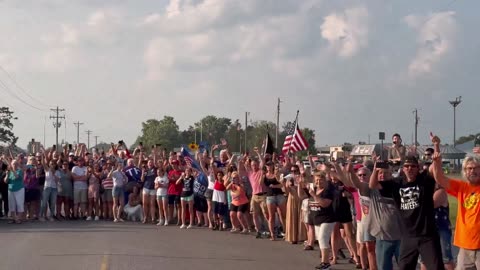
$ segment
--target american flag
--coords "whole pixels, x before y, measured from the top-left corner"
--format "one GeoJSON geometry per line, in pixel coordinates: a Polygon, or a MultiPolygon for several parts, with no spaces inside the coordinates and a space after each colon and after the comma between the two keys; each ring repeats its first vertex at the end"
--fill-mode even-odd
{"type": "Polygon", "coordinates": [[[295,122],[291,125],[290,126],[288,131],[287,132],[287,136],[283,145],[282,152],[283,153],[285,154],[289,152],[293,152],[292,153],[300,151],[305,150],[308,148],[308,144],[301,131],[298,125],[298,121],[296,119],[295,122]]]}
{"type": "Polygon", "coordinates": [[[194,170],[201,171],[199,163],[195,160],[189,152],[183,146],[181,153],[184,158],[185,162],[186,162],[187,166],[193,168],[194,170]]]}

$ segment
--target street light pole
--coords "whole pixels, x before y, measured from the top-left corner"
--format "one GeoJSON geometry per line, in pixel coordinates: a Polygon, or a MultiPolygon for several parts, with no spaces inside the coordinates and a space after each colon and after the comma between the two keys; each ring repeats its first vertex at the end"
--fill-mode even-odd
{"type": "Polygon", "coordinates": [[[461,102],[461,96],[457,97],[456,97],[454,101],[449,101],[449,102],[453,107],[454,117],[453,138],[453,145],[455,148],[456,144],[456,108],[461,102]]]}

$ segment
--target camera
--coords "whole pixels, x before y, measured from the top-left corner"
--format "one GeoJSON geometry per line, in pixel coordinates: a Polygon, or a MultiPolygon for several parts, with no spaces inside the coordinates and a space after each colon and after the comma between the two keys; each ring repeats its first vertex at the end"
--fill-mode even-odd
{"type": "Polygon", "coordinates": [[[381,161],[377,161],[376,164],[376,168],[387,169],[389,168],[389,164],[387,162],[381,161]]]}
{"type": "Polygon", "coordinates": [[[480,135],[477,135],[475,138],[474,142],[474,146],[476,147],[480,147],[480,135]]]}

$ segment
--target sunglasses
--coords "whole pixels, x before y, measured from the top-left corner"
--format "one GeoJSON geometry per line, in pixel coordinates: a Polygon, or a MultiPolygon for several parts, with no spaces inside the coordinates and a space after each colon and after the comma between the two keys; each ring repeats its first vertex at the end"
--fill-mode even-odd
{"type": "Polygon", "coordinates": [[[359,177],[364,177],[368,175],[365,174],[358,174],[359,177]]]}
{"type": "Polygon", "coordinates": [[[432,154],[428,153],[423,154],[426,156],[432,156],[432,154]]]}
{"type": "Polygon", "coordinates": [[[405,165],[402,167],[407,168],[418,168],[418,165],[405,165]]]}

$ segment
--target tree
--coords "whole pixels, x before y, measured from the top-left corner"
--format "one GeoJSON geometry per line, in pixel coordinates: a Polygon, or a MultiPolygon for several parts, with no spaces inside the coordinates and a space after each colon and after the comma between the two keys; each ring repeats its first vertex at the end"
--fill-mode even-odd
{"type": "Polygon", "coordinates": [[[12,130],[13,129],[13,125],[12,120],[17,120],[18,118],[13,116],[14,111],[12,111],[7,107],[0,107],[0,142],[7,143],[5,144],[15,145],[18,139],[14,134],[12,130]]]}
{"type": "Polygon", "coordinates": [[[180,136],[179,128],[175,121],[173,117],[169,116],[164,116],[163,120],[150,119],[142,123],[142,135],[138,137],[133,147],[137,146],[141,141],[145,147],[148,147],[159,144],[162,145],[162,148],[172,149],[175,147],[179,147],[181,143],[179,134],[180,136]]]}
{"type": "Polygon", "coordinates": [[[317,152],[317,150],[315,146],[316,143],[315,138],[315,131],[309,128],[305,128],[301,129],[302,133],[308,144],[308,147],[307,151],[308,151],[312,154],[316,154],[317,152]]]}
{"type": "MultiPolygon", "coordinates": [[[[218,118],[212,115],[208,115],[200,120],[200,121],[194,124],[195,129],[202,132],[202,140],[207,142],[211,145],[215,144],[219,142],[221,138],[225,138],[227,130],[231,124],[231,119],[227,118],[218,118]]],[[[199,141],[199,138],[196,139],[199,141]]]]}
{"type": "Polygon", "coordinates": [[[480,135],[480,133],[476,133],[478,134],[471,134],[467,136],[463,136],[457,139],[456,141],[456,145],[461,144],[474,140],[475,138],[476,137],[480,135]]]}

